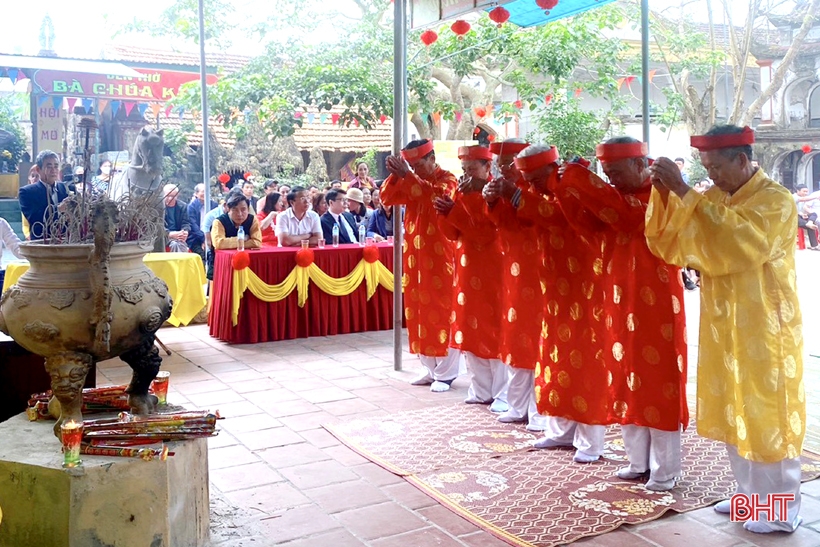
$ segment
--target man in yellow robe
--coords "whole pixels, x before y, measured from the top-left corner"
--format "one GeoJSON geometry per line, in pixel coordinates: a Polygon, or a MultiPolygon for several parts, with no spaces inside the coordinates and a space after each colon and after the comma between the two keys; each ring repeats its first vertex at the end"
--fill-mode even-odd
{"type": "MultiPolygon", "coordinates": [[[[793,494],[784,520],[778,503],[774,520],[764,512],[753,515],[743,526],[753,532],[793,531],[800,525],[800,457],[806,424],[802,358],[802,320],[798,305],[795,269],[796,208],[791,193],[752,164],[753,131],[749,127],[717,126],[702,136],[692,137],[692,146],[700,150],[701,161],[716,185],[702,195],[689,188],[681,178],[679,169],[670,159],[660,158],[651,168],[653,188],[646,216],[646,237],[651,251],[667,262],[701,271],[701,310],[698,373],[697,425],[699,434],[726,443],[739,494],[757,494],[764,504],[770,494],[793,494]]],[[[729,513],[729,500],[715,505],[717,512],[729,513]]]]}

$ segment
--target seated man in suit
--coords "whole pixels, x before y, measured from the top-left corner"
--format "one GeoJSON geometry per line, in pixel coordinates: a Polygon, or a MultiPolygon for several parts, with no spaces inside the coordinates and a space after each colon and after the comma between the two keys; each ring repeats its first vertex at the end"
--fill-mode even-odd
{"type": "Polygon", "coordinates": [[[165,209],[164,223],[165,229],[166,244],[170,252],[188,252],[187,238],[191,228],[190,222],[188,218],[186,206],[177,200],[179,190],[176,184],[170,183],[165,185],[163,189],[165,209]]]}
{"type": "Polygon", "coordinates": [[[30,239],[34,240],[48,238],[57,234],[50,233],[55,226],[50,226],[58,215],[58,206],[68,195],[68,191],[65,185],[58,181],[60,174],[60,163],[58,155],[54,152],[49,150],[42,150],[36,158],[36,165],[40,175],[40,180],[20,188],[18,194],[19,203],[23,217],[30,227],[30,239]]]}
{"type": "Polygon", "coordinates": [[[345,207],[347,199],[343,190],[330,190],[327,194],[328,211],[321,218],[321,222],[324,239],[327,244],[333,244],[332,230],[334,226],[339,226],[339,244],[355,243],[358,241],[355,229],[357,225],[355,220],[351,214],[345,211],[345,207]]]}

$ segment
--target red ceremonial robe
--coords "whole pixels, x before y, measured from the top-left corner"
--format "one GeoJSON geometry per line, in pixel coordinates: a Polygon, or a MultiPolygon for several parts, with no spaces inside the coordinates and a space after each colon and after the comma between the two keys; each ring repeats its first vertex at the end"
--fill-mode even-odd
{"type": "Polygon", "coordinates": [[[534,370],[540,354],[540,338],[546,302],[541,288],[541,271],[543,256],[538,230],[533,224],[517,216],[515,209],[509,201],[499,200],[487,209],[487,215],[496,225],[503,255],[501,305],[501,354],[504,362],[513,367],[534,370]]]}
{"type": "Polygon", "coordinates": [[[502,256],[495,224],[485,214],[485,202],[480,190],[467,193],[457,192],[454,207],[447,216],[439,215],[439,225],[447,237],[455,242],[455,268],[454,287],[455,297],[452,303],[451,347],[470,352],[477,357],[487,359],[501,359],[499,331],[501,311],[500,305],[502,256]]]}
{"type": "MultiPolygon", "coordinates": [[[[536,401],[539,413],[563,418],[590,425],[601,425],[609,423],[608,401],[612,376],[606,365],[602,340],[598,333],[602,330],[604,316],[602,283],[603,263],[600,240],[582,237],[571,228],[555,198],[526,190],[521,196],[517,211],[518,217],[531,222],[538,228],[544,253],[542,269],[542,287],[546,301],[540,355],[535,374],[536,401]]],[[[548,182],[548,189],[557,186],[559,176],[556,170],[548,182]]],[[[562,178],[577,176],[577,170],[567,169],[562,178]]],[[[587,218],[588,222],[598,222],[593,218],[587,218]]]]}
{"type": "Polygon", "coordinates": [[[623,194],[588,170],[586,176],[566,178],[557,193],[562,207],[579,231],[595,232],[605,241],[604,261],[606,265],[604,282],[605,304],[605,355],[614,374],[609,417],[611,422],[673,431],[688,424],[688,409],[686,397],[687,359],[682,283],[679,268],[670,265],[650,253],[644,234],[645,215],[652,185],[647,181],[640,191],[633,194],[623,194]],[[595,215],[600,224],[579,223],[575,221],[582,212],[595,215]]]}
{"type": "Polygon", "coordinates": [[[411,353],[439,357],[447,356],[450,333],[450,315],[452,307],[453,267],[453,245],[438,228],[436,211],[433,207],[433,198],[453,195],[457,184],[455,175],[438,167],[430,179],[422,179],[410,171],[403,179],[390,174],[381,187],[381,198],[385,205],[393,206],[406,205],[404,220],[403,264],[404,272],[402,280],[406,321],[411,353]]]}

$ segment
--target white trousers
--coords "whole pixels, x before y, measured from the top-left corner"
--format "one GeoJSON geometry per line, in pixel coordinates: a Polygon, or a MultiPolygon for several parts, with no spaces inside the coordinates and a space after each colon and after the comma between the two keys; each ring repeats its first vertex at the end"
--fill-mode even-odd
{"type": "Polygon", "coordinates": [[[453,348],[448,348],[447,356],[441,357],[418,355],[419,359],[422,365],[427,369],[429,374],[434,381],[451,382],[458,376],[459,370],[459,364],[461,352],[453,348]]]}
{"type": "Polygon", "coordinates": [[[534,387],[534,370],[525,369],[510,367],[510,376],[507,397],[509,408],[503,415],[513,419],[522,419],[528,416],[531,404],[535,402],[534,387]]]}
{"type": "MultiPolygon", "coordinates": [[[[764,512],[758,515],[752,515],[751,521],[766,522],[770,527],[787,532],[793,532],[797,527],[801,501],[800,485],[801,481],[801,467],[800,458],[782,460],[778,462],[770,463],[756,462],[745,459],[738,454],[736,447],[727,444],[726,446],[733,473],[738,485],[736,493],[748,495],[757,494],[762,503],[766,503],[766,495],[783,493],[794,495],[794,500],[787,504],[788,515],[785,521],[778,520],[770,521],[764,512]]],[[[779,507],[778,512],[775,516],[779,517],[779,507]]]]}
{"type": "Polygon", "coordinates": [[[602,425],[589,425],[558,417],[549,416],[544,433],[546,437],[556,442],[574,446],[579,451],[591,456],[601,456],[604,451],[604,440],[606,427],[602,425]]]}
{"type": "Polygon", "coordinates": [[[509,367],[499,359],[486,359],[477,357],[470,352],[464,351],[467,367],[472,376],[466,401],[480,403],[491,403],[495,400],[500,400],[506,402],[510,376],[509,367]]]}
{"type": "Polygon", "coordinates": [[[659,482],[668,481],[681,476],[681,436],[680,431],[666,431],[653,428],[631,425],[622,425],[621,429],[626,452],[629,462],[629,471],[636,473],[643,473],[650,470],[650,479],[659,482]]]}

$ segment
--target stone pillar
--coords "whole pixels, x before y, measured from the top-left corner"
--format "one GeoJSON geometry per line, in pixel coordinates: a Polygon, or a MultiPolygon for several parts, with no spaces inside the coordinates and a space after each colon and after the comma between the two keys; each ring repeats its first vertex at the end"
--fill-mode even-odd
{"type": "Polygon", "coordinates": [[[134,458],[83,456],[83,466],[71,469],[63,469],[59,442],[52,432],[52,421],[29,422],[22,414],[0,424],[0,510],[3,516],[0,522],[0,546],[98,547],[108,546],[199,547],[207,545],[209,538],[209,501],[207,439],[170,443],[168,448],[176,454],[165,461],[145,461],[134,458]]]}

